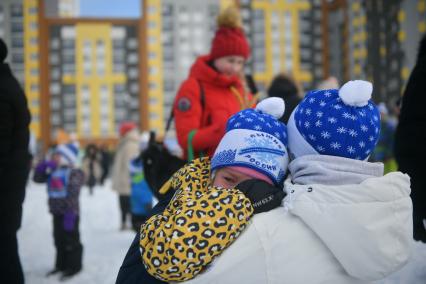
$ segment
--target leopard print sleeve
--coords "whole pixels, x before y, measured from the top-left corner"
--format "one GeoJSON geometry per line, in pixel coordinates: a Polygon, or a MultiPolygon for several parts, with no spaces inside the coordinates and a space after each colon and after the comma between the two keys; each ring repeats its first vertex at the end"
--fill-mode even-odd
{"type": "Polygon", "coordinates": [[[141,228],[140,248],[144,265],[148,272],[155,277],[164,281],[185,281],[193,278],[217,256],[233,242],[245,228],[253,212],[252,204],[241,192],[235,189],[225,189],[210,186],[210,161],[207,157],[194,161],[182,169],[172,178],[171,185],[176,191],[175,195],[163,214],[154,215],[141,228]]]}

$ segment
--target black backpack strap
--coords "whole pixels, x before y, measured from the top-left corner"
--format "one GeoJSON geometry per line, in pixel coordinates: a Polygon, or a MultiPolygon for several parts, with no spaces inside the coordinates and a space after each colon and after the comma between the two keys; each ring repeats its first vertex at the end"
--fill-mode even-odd
{"type": "MultiPolygon", "coordinates": [[[[198,79],[197,81],[199,85],[200,93],[200,101],[202,109],[202,111],[204,111],[205,105],[205,97],[204,88],[202,84],[198,79]]],[[[167,122],[165,130],[165,134],[167,133],[171,126],[171,124],[174,118],[174,110],[173,106],[172,106],[170,114],[168,119],[167,122]]]]}

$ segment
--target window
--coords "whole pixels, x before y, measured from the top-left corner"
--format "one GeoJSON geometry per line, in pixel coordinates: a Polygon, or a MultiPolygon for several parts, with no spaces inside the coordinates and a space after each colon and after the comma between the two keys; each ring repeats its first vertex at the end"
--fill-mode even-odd
{"type": "Polygon", "coordinates": [[[116,49],[123,49],[125,46],[125,44],[124,40],[113,40],[113,48],[116,49]]]}
{"type": "Polygon", "coordinates": [[[59,114],[57,113],[53,113],[51,116],[51,121],[52,125],[59,126],[61,122],[61,118],[59,114]]]}
{"type": "Polygon", "coordinates": [[[38,84],[31,84],[30,88],[31,92],[38,92],[39,91],[39,87],[38,84]]]}
{"type": "Polygon", "coordinates": [[[130,68],[128,71],[128,77],[131,79],[137,79],[138,77],[138,75],[139,73],[137,68],[130,68]]]}
{"type": "Polygon", "coordinates": [[[23,31],[23,26],[21,22],[12,22],[11,27],[12,34],[13,33],[22,33],[23,31]]]}
{"type": "Polygon", "coordinates": [[[15,48],[23,48],[24,44],[23,43],[23,39],[21,38],[12,38],[12,47],[15,48]]]}
{"type": "Polygon", "coordinates": [[[153,120],[159,119],[157,118],[159,117],[158,114],[154,112],[150,112],[149,114],[149,118],[153,120]]]}
{"type": "Polygon", "coordinates": [[[100,40],[99,39],[96,43],[96,53],[98,57],[100,56],[104,56],[105,54],[105,45],[104,41],[100,40]]]}
{"type": "Polygon", "coordinates": [[[65,84],[64,84],[62,89],[64,94],[75,94],[76,90],[76,89],[75,85],[65,84]]]}
{"type": "Polygon", "coordinates": [[[167,92],[174,92],[175,85],[173,80],[165,80],[164,83],[164,90],[167,92]]]}
{"type": "Polygon", "coordinates": [[[59,94],[60,92],[60,84],[58,83],[51,83],[50,86],[50,93],[53,94],[59,94]]]}
{"type": "Polygon", "coordinates": [[[165,16],[171,16],[173,13],[173,6],[169,4],[163,4],[162,7],[162,15],[165,16]]]}
{"type": "Polygon", "coordinates": [[[158,88],[158,84],[154,82],[149,82],[149,90],[156,90],[158,88]]]}
{"type": "Polygon", "coordinates": [[[127,90],[126,89],[124,84],[118,84],[114,85],[114,93],[116,94],[123,93],[127,90]]]}
{"type": "Polygon", "coordinates": [[[29,10],[29,14],[33,15],[38,13],[38,11],[37,7],[30,7],[29,10]]]}
{"type": "Polygon", "coordinates": [[[123,64],[114,64],[113,69],[113,73],[124,73],[125,69],[125,65],[123,64]]]}
{"type": "Polygon", "coordinates": [[[59,39],[58,38],[54,38],[52,39],[51,39],[50,43],[50,47],[53,49],[59,49],[60,43],[59,39]]]}
{"type": "Polygon", "coordinates": [[[64,75],[71,75],[75,74],[75,65],[73,64],[63,64],[62,67],[62,71],[64,75]]]}
{"type": "Polygon", "coordinates": [[[56,97],[52,97],[50,101],[50,106],[52,110],[56,110],[60,109],[61,105],[60,99],[56,97]]]}
{"type": "Polygon", "coordinates": [[[157,27],[157,23],[154,21],[148,21],[148,28],[153,29],[155,29],[157,27]]]}
{"type": "Polygon", "coordinates": [[[23,16],[23,12],[22,5],[20,4],[12,4],[11,7],[11,16],[14,17],[21,17],[23,16]]]}
{"type": "Polygon", "coordinates": [[[128,39],[127,43],[127,47],[130,49],[136,49],[138,46],[138,42],[136,38],[131,38],[129,39],[128,39]]]}
{"type": "Polygon", "coordinates": [[[149,71],[148,69],[149,75],[153,75],[157,74],[158,70],[155,66],[153,66],[149,67],[149,71]]]}
{"type": "Polygon", "coordinates": [[[35,98],[34,97],[31,101],[31,106],[35,108],[39,107],[39,99],[35,98]]]}
{"type": "Polygon", "coordinates": [[[150,97],[149,100],[149,105],[156,105],[158,102],[158,98],[154,97],[150,97]]]}
{"type": "Polygon", "coordinates": [[[21,53],[12,53],[12,62],[16,64],[23,64],[24,62],[24,55],[21,53]]]}
{"type": "Polygon", "coordinates": [[[139,89],[139,85],[136,83],[132,83],[130,86],[130,92],[133,93],[138,93],[139,89]]]}
{"type": "Polygon", "coordinates": [[[153,14],[157,13],[157,11],[156,6],[148,6],[148,13],[149,15],[153,15],[153,14]]]}

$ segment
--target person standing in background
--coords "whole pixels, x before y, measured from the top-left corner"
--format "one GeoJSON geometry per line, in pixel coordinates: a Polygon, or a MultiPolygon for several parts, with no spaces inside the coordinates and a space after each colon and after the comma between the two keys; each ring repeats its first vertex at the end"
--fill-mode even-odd
{"type": "Polygon", "coordinates": [[[255,100],[252,95],[246,92],[241,77],[245,63],[250,54],[250,48],[243,31],[241,22],[238,12],[235,8],[231,7],[222,12],[217,18],[218,28],[212,42],[210,54],[198,57],[190,70],[189,78],[182,83],[175,100],[173,107],[176,129],[176,133],[179,144],[184,151],[184,160],[193,160],[191,148],[196,156],[212,156],[220,140],[225,133],[227,119],[240,110],[254,106],[255,100]]]}
{"type": "Polygon", "coordinates": [[[402,100],[402,106],[399,118],[399,123],[396,130],[395,141],[395,157],[400,171],[409,175],[411,179],[411,196],[413,203],[413,221],[414,239],[426,243],[426,183],[426,179],[424,174],[426,170],[426,112],[425,112],[426,98],[426,35],[424,35],[420,43],[416,64],[409,78],[402,100]]]}
{"type": "Polygon", "coordinates": [[[109,174],[110,164],[111,159],[111,155],[106,144],[105,146],[105,144],[100,147],[101,161],[101,167],[102,173],[101,175],[100,184],[103,185],[105,181],[109,174]]]}
{"type": "Polygon", "coordinates": [[[22,213],[22,206],[25,195],[25,190],[30,168],[31,158],[28,148],[29,144],[29,124],[31,119],[25,95],[20,85],[12,73],[8,64],[4,62],[7,55],[7,46],[0,37],[0,178],[2,185],[0,205],[0,278],[2,283],[24,283],[24,277],[18,251],[18,246],[16,234],[21,225],[22,213]]]}
{"type": "Polygon", "coordinates": [[[302,91],[300,85],[290,76],[284,73],[280,73],[273,80],[267,91],[269,97],[280,97],[285,101],[286,111],[280,119],[281,122],[287,124],[290,115],[294,109],[302,99],[302,94],[301,96],[302,91]]]}
{"type": "Polygon", "coordinates": [[[82,163],[82,168],[84,173],[86,177],[86,185],[88,186],[90,195],[94,194],[93,193],[93,189],[100,180],[102,172],[101,171],[101,160],[100,153],[98,149],[95,144],[89,144],[86,148],[82,163]]]}
{"type": "Polygon", "coordinates": [[[56,258],[54,268],[45,275],[50,276],[58,273],[62,274],[60,278],[62,280],[68,279],[81,271],[82,267],[83,246],[80,241],[79,225],[80,217],[79,194],[84,182],[84,172],[75,167],[77,165],[79,148],[73,143],[58,145],[52,154],[52,159],[49,161],[43,161],[38,164],[35,171],[37,176],[44,176],[45,180],[41,179],[37,182],[46,182],[48,195],[49,210],[53,218],[53,237],[56,250],[56,258]]]}
{"type": "Polygon", "coordinates": [[[120,134],[120,140],[116,152],[112,169],[112,189],[118,192],[119,196],[119,201],[121,212],[121,231],[131,226],[126,226],[127,218],[131,216],[130,198],[131,192],[131,186],[129,176],[130,176],[129,167],[131,160],[139,155],[139,138],[137,126],[134,122],[123,122],[120,126],[119,132],[120,134]]]}

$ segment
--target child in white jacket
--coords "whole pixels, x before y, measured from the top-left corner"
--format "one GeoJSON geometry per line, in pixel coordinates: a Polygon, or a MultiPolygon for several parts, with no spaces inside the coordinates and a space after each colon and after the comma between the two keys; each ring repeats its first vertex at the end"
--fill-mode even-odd
{"type": "Polygon", "coordinates": [[[339,90],[315,91],[308,93],[292,114],[288,124],[289,150],[293,160],[289,165],[291,177],[285,184],[286,196],[283,207],[252,217],[252,223],[234,244],[225,251],[211,266],[209,270],[193,279],[190,283],[368,283],[385,277],[401,268],[409,260],[412,237],[412,208],[409,177],[399,172],[383,175],[383,164],[366,162],[375,146],[380,132],[380,118],[378,110],[371,100],[372,84],[364,81],[350,81],[339,90]]]}

